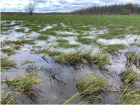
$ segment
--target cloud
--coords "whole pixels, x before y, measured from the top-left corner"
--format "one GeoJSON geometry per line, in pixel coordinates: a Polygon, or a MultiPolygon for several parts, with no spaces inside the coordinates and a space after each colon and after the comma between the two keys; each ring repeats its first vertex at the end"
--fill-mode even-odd
{"type": "Polygon", "coordinates": [[[90,6],[101,5],[105,5],[117,3],[131,3],[129,2],[136,3],[140,3],[140,1],[136,0],[1,0],[0,6],[1,12],[17,12],[21,11],[25,12],[24,11],[25,6],[29,4],[30,2],[34,3],[35,7],[35,12],[67,12],[72,11],[76,9],[85,8],[90,6]]]}

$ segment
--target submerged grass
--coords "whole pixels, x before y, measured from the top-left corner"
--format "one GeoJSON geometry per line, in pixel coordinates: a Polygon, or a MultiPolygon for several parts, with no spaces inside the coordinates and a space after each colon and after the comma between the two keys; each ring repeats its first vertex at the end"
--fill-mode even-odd
{"type": "Polygon", "coordinates": [[[76,88],[77,87],[79,92],[74,95],[69,99],[64,102],[64,104],[66,104],[76,97],[80,95],[81,96],[80,99],[81,97],[84,101],[85,102],[94,104],[92,103],[98,103],[99,100],[101,100],[101,94],[104,89],[105,85],[107,82],[107,80],[106,79],[102,77],[99,77],[95,76],[92,72],[89,76],[85,77],[77,82],[76,84],[76,88]]]}

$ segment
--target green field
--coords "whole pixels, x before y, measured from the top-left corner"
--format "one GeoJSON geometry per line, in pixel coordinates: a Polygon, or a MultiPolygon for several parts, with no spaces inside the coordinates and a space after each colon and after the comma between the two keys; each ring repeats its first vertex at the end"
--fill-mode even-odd
{"type": "Polygon", "coordinates": [[[136,83],[140,83],[140,79],[139,75],[140,69],[140,15],[35,15],[31,16],[27,15],[2,15],[1,18],[1,71],[3,75],[2,82],[2,104],[9,104],[23,103],[30,104],[34,103],[43,104],[75,104],[85,103],[90,104],[113,104],[117,103],[122,104],[140,104],[140,94],[139,92],[140,88],[136,83]]]}

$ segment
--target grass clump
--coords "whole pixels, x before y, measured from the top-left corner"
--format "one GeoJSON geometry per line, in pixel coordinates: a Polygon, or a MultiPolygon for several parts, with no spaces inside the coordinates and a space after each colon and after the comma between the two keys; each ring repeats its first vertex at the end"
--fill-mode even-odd
{"type": "Polygon", "coordinates": [[[64,43],[60,43],[56,46],[55,47],[67,48],[65,49],[70,48],[75,48],[80,46],[78,44],[74,44],[64,43]]]}
{"type": "Polygon", "coordinates": [[[28,74],[24,77],[20,77],[13,79],[7,79],[4,81],[2,82],[5,83],[9,86],[9,87],[14,88],[16,92],[20,92],[20,93],[25,95],[27,97],[33,101],[31,102],[37,103],[38,101],[37,99],[39,96],[38,97],[39,93],[38,95],[37,90],[33,89],[33,85],[34,87],[40,80],[39,81],[39,76],[34,73],[30,73],[28,74]]]}
{"type": "Polygon", "coordinates": [[[94,42],[98,39],[94,38],[78,38],[78,40],[77,41],[82,43],[83,44],[89,44],[94,42]]]}
{"type": "Polygon", "coordinates": [[[75,48],[80,46],[77,44],[70,44],[68,43],[69,41],[65,39],[58,39],[57,41],[58,43],[59,44],[53,47],[59,47],[68,49],[66,48],[75,48]]]}
{"type": "Polygon", "coordinates": [[[42,53],[47,54],[52,57],[61,55],[62,53],[63,52],[55,51],[50,51],[46,49],[42,50],[40,50],[36,53],[42,53]]]}
{"type": "Polygon", "coordinates": [[[136,89],[134,86],[133,88],[128,84],[124,90],[123,91],[123,92],[120,97],[118,101],[117,100],[117,104],[140,104],[140,89],[136,89]]]}
{"type": "Polygon", "coordinates": [[[20,64],[23,65],[30,64],[34,64],[36,62],[27,60],[25,61],[24,61],[20,64]]]}
{"type": "Polygon", "coordinates": [[[125,45],[121,44],[116,44],[112,45],[108,45],[104,50],[110,53],[114,53],[119,51],[118,50],[125,48],[125,45]]]}
{"type": "Polygon", "coordinates": [[[126,63],[126,67],[131,67],[133,63],[138,69],[140,66],[140,53],[138,53],[131,51],[133,52],[126,52],[125,55],[127,59],[126,63]]]}
{"type": "Polygon", "coordinates": [[[29,44],[35,44],[34,41],[35,40],[30,39],[32,40],[28,40],[24,39],[23,40],[11,41],[6,41],[2,44],[5,45],[14,44],[18,45],[29,44]]]}
{"type": "Polygon", "coordinates": [[[5,48],[1,50],[2,52],[12,55],[10,54],[15,54],[15,53],[14,49],[9,48],[5,48]]]}
{"type": "Polygon", "coordinates": [[[85,77],[76,83],[76,87],[77,87],[79,92],[74,95],[69,99],[64,102],[64,104],[66,104],[76,97],[80,95],[80,99],[81,97],[84,101],[85,102],[90,103],[94,103],[94,104],[98,102],[100,99],[101,101],[102,96],[101,98],[101,93],[104,89],[105,87],[105,83],[106,85],[107,81],[106,79],[102,77],[99,77],[95,76],[92,72],[89,76],[85,77]]]}
{"type": "Polygon", "coordinates": [[[121,79],[124,83],[125,84],[129,84],[129,83],[133,84],[133,82],[139,79],[139,75],[138,75],[137,71],[135,71],[131,68],[130,68],[125,71],[121,73],[121,79]]]}
{"type": "Polygon", "coordinates": [[[14,31],[21,32],[25,32],[25,29],[23,28],[19,29],[17,29],[14,31]]]}
{"type": "Polygon", "coordinates": [[[111,39],[115,37],[111,34],[109,33],[105,33],[107,34],[99,35],[98,34],[97,38],[107,39],[111,39]]]}
{"type": "Polygon", "coordinates": [[[46,40],[50,37],[49,36],[45,35],[39,35],[37,38],[37,39],[42,40],[46,40]]]}
{"type": "Polygon", "coordinates": [[[9,68],[15,66],[17,64],[13,61],[8,59],[8,58],[0,56],[0,67],[5,68],[9,68]]]}
{"type": "Polygon", "coordinates": [[[62,43],[68,43],[69,41],[65,39],[58,39],[57,42],[62,43]]]}
{"type": "Polygon", "coordinates": [[[22,47],[20,45],[16,45],[15,44],[14,49],[18,50],[22,47]]]}
{"type": "Polygon", "coordinates": [[[101,68],[107,65],[108,63],[109,65],[110,58],[106,55],[101,52],[99,53],[94,54],[93,56],[92,51],[93,50],[88,50],[90,51],[84,52],[78,51],[69,53],[67,54],[62,54],[55,60],[58,62],[65,64],[75,65],[79,63],[79,64],[81,63],[85,63],[90,65],[94,64],[98,65],[99,68],[101,68]]]}

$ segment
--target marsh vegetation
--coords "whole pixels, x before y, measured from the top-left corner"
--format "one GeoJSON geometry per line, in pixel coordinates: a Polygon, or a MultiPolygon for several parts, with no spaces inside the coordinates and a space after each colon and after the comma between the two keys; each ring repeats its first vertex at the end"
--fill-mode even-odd
{"type": "Polygon", "coordinates": [[[58,15],[54,16],[49,15],[47,16],[36,15],[31,17],[29,16],[22,16],[10,15],[12,16],[2,15],[1,30],[2,31],[1,38],[2,46],[1,50],[2,58],[1,56],[2,90],[2,104],[58,104],[80,104],[116,104],[114,103],[123,104],[139,104],[140,74],[140,35],[139,29],[140,27],[140,21],[139,16],[130,15],[130,16],[113,15],[109,16],[104,15],[102,16],[76,16],[70,15],[62,16],[58,15]]]}

